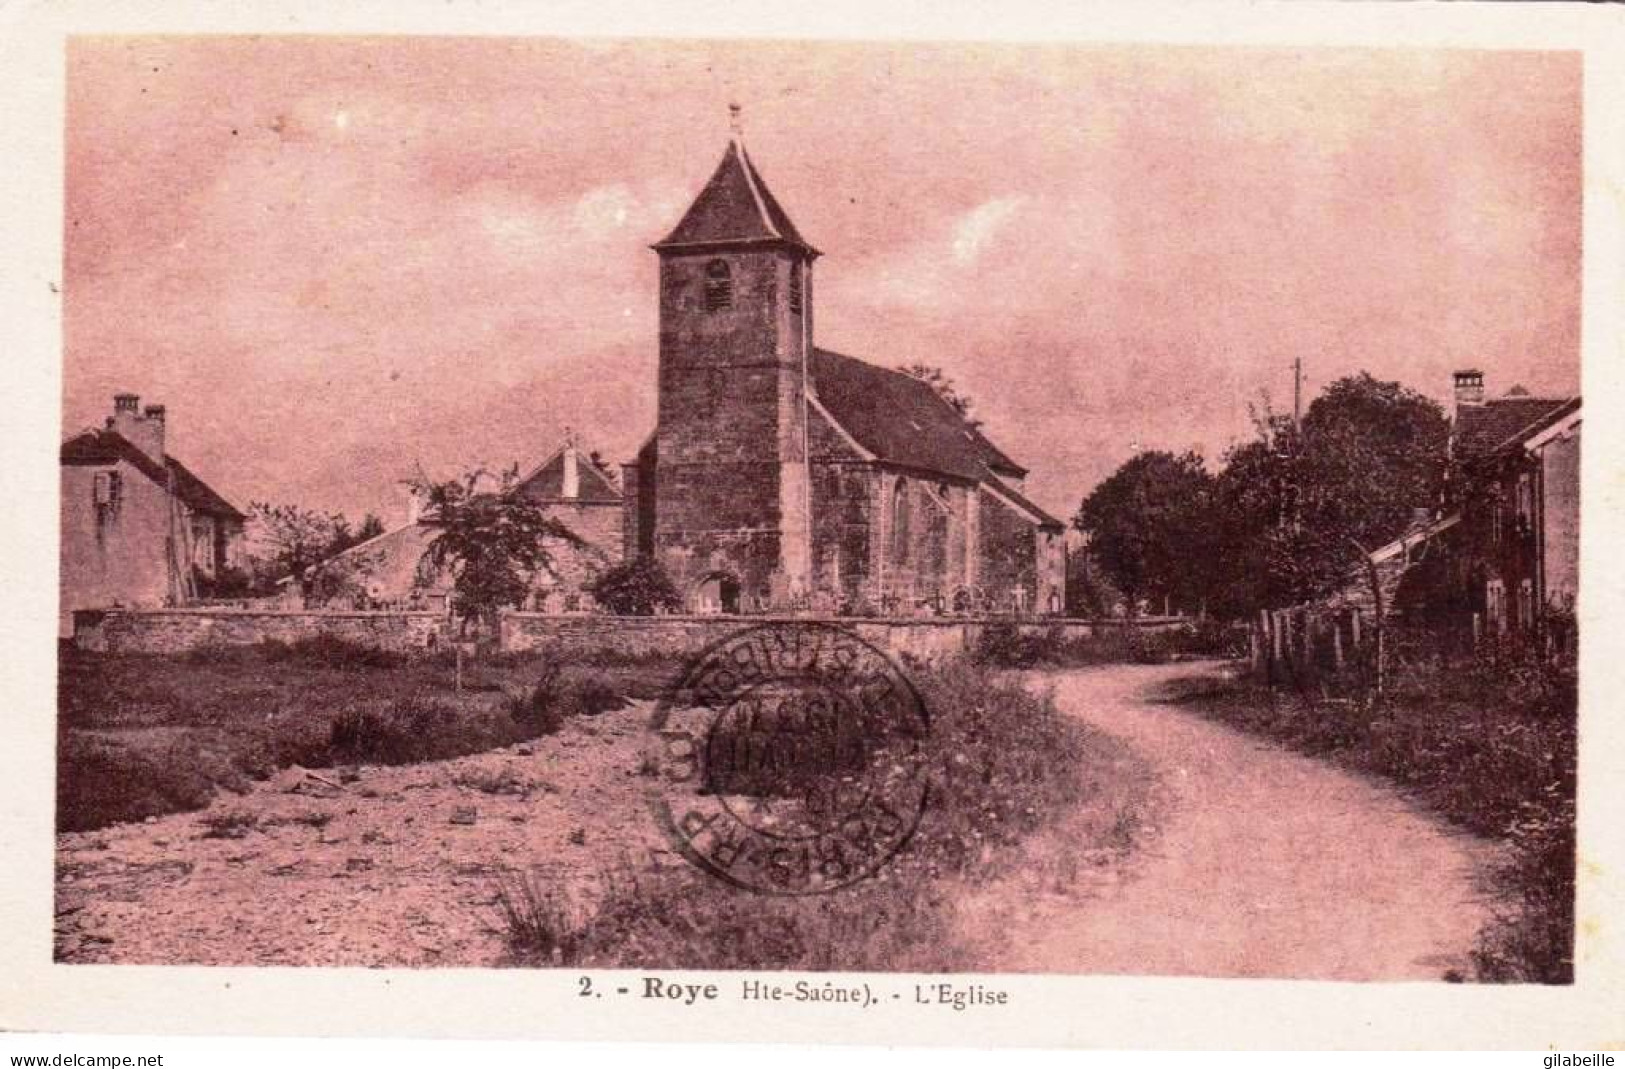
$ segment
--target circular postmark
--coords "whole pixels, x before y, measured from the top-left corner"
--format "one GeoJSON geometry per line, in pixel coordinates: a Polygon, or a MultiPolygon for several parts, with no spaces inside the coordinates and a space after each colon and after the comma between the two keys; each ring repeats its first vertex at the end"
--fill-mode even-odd
{"type": "Polygon", "coordinates": [[[665,691],[653,715],[646,769],[655,781],[649,796],[656,818],[675,850],[703,871],[736,886],[765,893],[799,895],[826,893],[870,877],[905,847],[918,827],[930,794],[923,747],[930,721],[920,696],[895,662],[847,628],[827,623],[780,621],[745,628],[703,649],[665,691]]]}

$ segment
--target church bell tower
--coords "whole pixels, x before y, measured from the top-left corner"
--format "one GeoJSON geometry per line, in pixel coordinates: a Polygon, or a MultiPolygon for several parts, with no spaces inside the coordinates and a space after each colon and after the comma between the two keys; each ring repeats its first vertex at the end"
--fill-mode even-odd
{"type": "Polygon", "coordinates": [[[721,610],[783,607],[808,585],[811,571],[810,490],[807,451],[807,374],[812,328],[811,267],[819,252],[802,238],[753,165],[737,129],[717,168],[674,230],[653,247],[660,259],[658,428],[655,471],[653,549],[693,606],[697,589],[731,590],[737,605],[721,604],[721,610]]]}

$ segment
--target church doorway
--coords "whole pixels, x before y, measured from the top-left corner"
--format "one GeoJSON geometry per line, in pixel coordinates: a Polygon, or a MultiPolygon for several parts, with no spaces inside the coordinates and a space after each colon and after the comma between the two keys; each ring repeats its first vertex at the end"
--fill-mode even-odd
{"type": "Polygon", "coordinates": [[[734,615],[739,613],[740,585],[736,578],[726,573],[713,573],[700,581],[696,586],[691,600],[693,611],[699,614],[715,614],[734,615]]]}

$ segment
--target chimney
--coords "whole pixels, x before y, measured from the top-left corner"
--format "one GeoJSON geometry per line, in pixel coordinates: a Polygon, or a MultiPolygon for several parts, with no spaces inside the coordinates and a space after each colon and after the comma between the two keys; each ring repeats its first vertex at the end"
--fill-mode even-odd
{"type": "Polygon", "coordinates": [[[580,494],[580,485],[577,449],[573,435],[568,435],[563,452],[562,496],[567,499],[577,499],[580,494]]]}
{"type": "Polygon", "coordinates": [[[161,405],[148,405],[143,413],[140,408],[138,395],[131,393],[119,393],[114,396],[114,412],[107,425],[159,464],[163,464],[165,457],[165,408],[161,405]]]}
{"type": "Polygon", "coordinates": [[[1458,410],[1465,406],[1476,406],[1484,404],[1484,372],[1475,369],[1457,370],[1453,375],[1455,405],[1458,410]]]}

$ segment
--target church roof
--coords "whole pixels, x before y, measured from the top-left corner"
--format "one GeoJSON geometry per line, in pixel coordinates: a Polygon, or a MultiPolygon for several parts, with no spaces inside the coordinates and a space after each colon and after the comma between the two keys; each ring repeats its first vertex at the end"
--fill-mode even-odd
{"type": "Polygon", "coordinates": [[[841,354],[814,348],[809,368],[817,401],[852,438],[881,461],[989,484],[1047,525],[1060,523],[998,478],[1001,474],[1020,479],[1027,471],[1002,452],[927,383],[901,371],[881,367],[841,354]]]}
{"type": "Polygon", "coordinates": [[[818,251],[804,239],[762,179],[740,141],[735,139],[730,144],[714,173],[676,227],[665,239],[654,246],[657,250],[694,246],[766,243],[787,243],[817,256],[818,251]]]}

